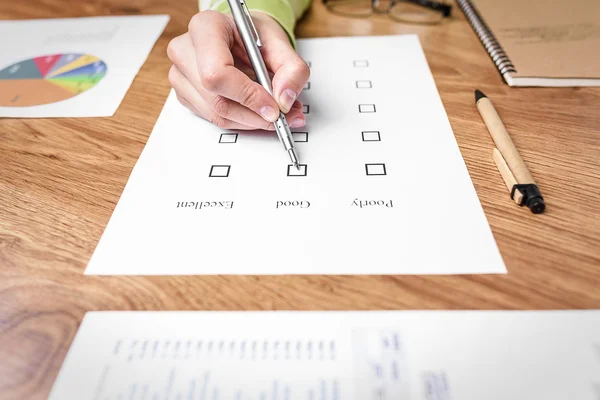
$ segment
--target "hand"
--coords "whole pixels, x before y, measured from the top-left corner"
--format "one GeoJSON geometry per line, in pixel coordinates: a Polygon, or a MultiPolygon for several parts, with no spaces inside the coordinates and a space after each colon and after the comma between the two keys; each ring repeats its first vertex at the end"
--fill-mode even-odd
{"type": "Polygon", "coordinates": [[[224,129],[248,130],[255,129],[275,130],[273,123],[277,120],[280,110],[286,114],[290,127],[302,127],[305,123],[302,106],[297,97],[309,79],[310,71],[307,64],[294,50],[286,33],[276,21],[267,15],[253,12],[253,18],[263,45],[261,51],[266,65],[273,77],[273,97],[259,84],[250,78],[255,76],[232,16],[213,11],[203,11],[194,16],[189,25],[187,33],[173,39],[168,46],[168,55],[173,64],[169,73],[169,80],[175,91],[180,102],[197,115],[224,129]]]}

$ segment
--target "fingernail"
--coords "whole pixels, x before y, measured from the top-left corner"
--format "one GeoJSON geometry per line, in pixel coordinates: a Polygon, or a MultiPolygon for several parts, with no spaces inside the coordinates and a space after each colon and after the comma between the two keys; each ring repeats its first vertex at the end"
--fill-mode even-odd
{"type": "Polygon", "coordinates": [[[304,126],[305,124],[305,120],[301,118],[296,118],[291,121],[290,127],[295,128],[299,128],[304,126]]]}
{"type": "Polygon", "coordinates": [[[290,89],[285,89],[282,93],[280,97],[280,103],[283,108],[283,110],[285,113],[289,112],[297,97],[296,93],[290,89]]]}
{"type": "Polygon", "coordinates": [[[265,106],[260,109],[260,113],[262,117],[266,120],[270,122],[275,122],[279,117],[279,113],[273,108],[269,106],[265,106]]]}

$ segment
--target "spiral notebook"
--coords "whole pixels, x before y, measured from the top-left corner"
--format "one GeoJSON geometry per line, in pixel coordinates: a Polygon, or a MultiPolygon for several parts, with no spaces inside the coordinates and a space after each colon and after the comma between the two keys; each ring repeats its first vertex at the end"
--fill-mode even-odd
{"type": "Polygon", "coordinates": [[[600,86],[600,7],[597,0],[501,0],[456,0],[506,82],[511,86],[542,86],[553,87],[600,86]]]}

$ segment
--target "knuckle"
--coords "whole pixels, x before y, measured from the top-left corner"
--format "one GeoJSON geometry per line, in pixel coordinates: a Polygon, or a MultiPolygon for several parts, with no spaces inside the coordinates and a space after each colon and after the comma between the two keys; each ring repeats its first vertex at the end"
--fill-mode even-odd
{"type": "Polygon", "coordinates": [[[216,126],[222,129],[227,129],[227,120],[219,115],[215,113],[214,113],[210,116],[209,121],[216,126]]]}
{"type": "Polygon", "coordinates": [[[213,69],[207,69],[202,73],[201,78],[202,85],[208,90],[212,92],[217,91],[222,85],[223,81],[225,78],[223,74],[219,70],[213,69]]]}
{"type": "Polygon", "coordinates": [[[209,11],[204,11],[206,12],[201,12],[197,13],[191,18],[189,23],[188,26],[188,31],[192,32],[194,31],[203,25],[204,25],[205,21],[205,17],[208,12],[209,11]]]}
{"type": "Polygon", "coordinates": [[[227,116],[230,110],[231,106],[231,101],[221,96],[214,96],[212,102],[212,108],[213,110],[218,116],[225,117],[227,116]]]}
{"type": "Polygon", "coordinates": [[[248,83],[241,88],[241,104],[250,108],[255,108],[254,105],[256,105],[259,100],[260,96],[260,92],[252,84],[248,83]]]}
{"type": "Polygon", "coordinates": [[[206,23],[205,21],[209,20],[217,26],[221,28],[225,25],[223,24],[228,24],[228,17],[223,13],[218,11],[212,10],[206,10],[200,14],[204,14],[205,20],[203,20],[205,24],[206,23]]]}
{"type": "Polygon", "coordinates": [[[175,87],[176,85],[178,75],[177,72],[177,67],[174,65],[172,65],[168,73],[168,79],[172,87],[175,87]]]}
{"type": "Polygon", "coordinates": [[[294,67],[298,74],[303,78],[307,80],[310,76],[310,69],[307,63],[300,59],[297,59],[295,63],[294,67]]]}
{"type": "Polygon", "coordinates": [[[180,46],[180,38],[176,37],[169,42],[167,49],[167,55],[170,60],[175,64],[176,64],[180,63],[181,59],[179,48],[180,46]]]}
{"type": "Polygon", "coordinates": [[[222,13],[212,10],[206,10],[195,14],[190,20],[188,27],[188,31],[194,32],[206,26],[209,21],[216,22],[222,21],[225,17],[222,13]]]}

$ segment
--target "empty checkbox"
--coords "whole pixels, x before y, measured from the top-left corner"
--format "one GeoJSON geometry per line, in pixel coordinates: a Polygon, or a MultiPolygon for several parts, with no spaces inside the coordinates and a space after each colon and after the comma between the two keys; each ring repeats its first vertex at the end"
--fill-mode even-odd
{"type": "Polygon", "coordinates": [[[359,107],[359,112],[362,113],[375,113],[376,111],[375,105],[373,104],[360,104],[359,107]]]}
{"type": "Polygon", "coordinates": [[[303,113],[305,114],[309,114],[310,110],[310,106],[305,104],[304,106],[303,104],[303,113]]]}
{"type": "Polygon", "coordinates": [[[292,134],[294,142],[298,142],[296,143],[303,142],[308,142],[308,132],[293,132],[292,134]]]}
{"type": "Polygon", "coordinates": [[[367,60],[354,60],[354,67],[361,68],[365,68],[369,66],[369,64],[367,60]]]}
{"type": "Polygon", "coordinates": [[[372,82],[369,80],[359,80],[361,81],[356,81],[356,88],[362,89],[367,88],[372,88],[372,82]]]}
{"type": "Polygon", "coordinates": [[[363,131],[362,134],[362,140],[366,142],[368,142],[381,141],[380,132],[378,131],[363,131]]]}
{"type": "Polygon", "coordinates": [[[377,176],[386,175],[386,169],[385,164],[381,163],[377,163],[379,164],[365,164],[366,170],[366,175],[371,176],[377,176]]]}
{"type": "Polygon", "coordinates": [[[311,83],[309,82],[308,81],[303,89],[305,90],[309,90],[311,87],[311,83]]]}
{"type": "Polygon", "coordinates": [[[235,143],[237,142],[238,134],[236,133],[224,133],[220,135],[219,143],[235,143]]]}
{"type": "Polygon", "coordinates": [[[290,177],[300,177],[307,176],[307,165],[305,164],[299,164],[299,169],[297,168],[293,165],[288,165],[287,172],[287,176],[290,177]]]}
{"type": "Polygon", "coordinates": [[[229,175],[230,170],[231,166],[227,165],[213,165],[210,170],[209,177],[228,177],[229,175]]]}

